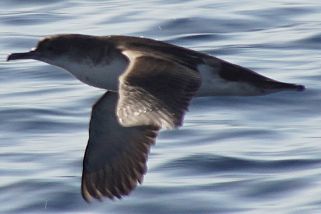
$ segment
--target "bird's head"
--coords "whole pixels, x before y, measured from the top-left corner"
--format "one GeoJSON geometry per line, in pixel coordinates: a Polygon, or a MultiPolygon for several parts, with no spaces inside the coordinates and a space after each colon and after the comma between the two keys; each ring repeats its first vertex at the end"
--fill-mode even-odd
{"type": "Polygon", "coordinates": [[[7,61],[13,60],[32,59],[37,60],[51,64],[60,67],[68,69],[68,65],[73,64],[80,64],[85,61],[90,62],[100,63],[101,60],[107,60],[101,56],[107,52],[108,52],[109,47],[99,39],[100,37],[91,36],[76,34],[64,34],[60,35],[56,35],[47,37],[39,41],[36,47],[32,49],[28,52],[10,54],[7,59],[7,61]]]}

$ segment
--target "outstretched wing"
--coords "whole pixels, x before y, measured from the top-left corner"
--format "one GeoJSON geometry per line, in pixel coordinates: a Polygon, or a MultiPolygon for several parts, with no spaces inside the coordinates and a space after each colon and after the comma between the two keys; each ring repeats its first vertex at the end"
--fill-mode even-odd
{"type": "Polygon", "coordinates": [[[118,94],[110,92],[106,92],[103,96],[93,107],[89,130],[89,139],[84,158],[83,164],[82,187],[82,195],[85,200],[89,202],[91,198],[101,199],[104,195],[112,199],[115,197],[120,198],[127,194],[136,187],[138,181],[140,184],[146,171],[146,162],[150,147],[155,141],[159,128],[154,126],[146,126],[124,127],[120,125],[116,116],[116,105],[118,98],[118,94]]]}
{"type": "MultiPolygon", "coordinates": [[[[200,76],[198,72],[176,62],[163,58],[151,55],[142,55],[136,54],[137,56],[130,58],[130,62],[129,66],[125,72],[120,78],[119,95],[119,100],[117,106],[117,113],[120,123],[126,127],[141,125],[155,125],[162,128],[174,128],[182,124],[184,114],[187,109],[189,102],[200,86],[200,76]]],[[[127,51],[126,55],[135,55],[135,53],[131,53],[127,51]]]]}

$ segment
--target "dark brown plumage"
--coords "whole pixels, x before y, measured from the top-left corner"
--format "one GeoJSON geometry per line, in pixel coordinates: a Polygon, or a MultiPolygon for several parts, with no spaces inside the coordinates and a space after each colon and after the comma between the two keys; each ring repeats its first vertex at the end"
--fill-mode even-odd
{"type": "Polygon", "coordinates": [[[82,190],[83,197],[87,202],[92,198],[100,199],[105,196],[111,199],[115,198],[120,198],[125,195],[127,195],[136,187],[137,183],[141,183],[146,170],[146,164],[150,146],[154,144],[159,128],[155,126],[150,125],[130,127],[124,127],[119,123],[115,114],[118,94],[113,92],[106,92],[93,107],[89,129],[89,139],[85,154],[83,163],[82,190]]]}
{"type": "Polygon", "coordinates": [[[120,198],[128,194],[141,182],[146,171],[146,163],[150,147],[154,144],[158,131],[162,128],[174,128],[182,125],[185,113],[191,100],[195,96],[210,96],[231,95],[235,96],[254,95],[260,95],[287,90],[303,90],[304,86],[276,81],[256,73],[249,69],[225,61],[212,56],[182,47],[151,39],[126,36],[95,36],[75,34],[52,35],[40,41],[36,49],[25,53],[15,53],[8,56],[7,60],[28,59],[39,60],[62,68],[68,71],[81,81],[89,85],[115,91],[107,93],[93,106],[89,130],[89,138],[83,163],[82,194],[85,200],[108,198],[120,198]]]}

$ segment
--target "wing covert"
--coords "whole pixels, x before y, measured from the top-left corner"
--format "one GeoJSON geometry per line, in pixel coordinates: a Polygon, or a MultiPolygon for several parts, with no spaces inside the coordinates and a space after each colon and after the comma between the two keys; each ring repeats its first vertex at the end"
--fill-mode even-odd
{"type": "Polygon", "coordinates": [[[125,126],[148,125],[154,125],[163,128],[174,128],[182,125],[183,118],[190,101],[200,86],[200,76],[198,72],[173,61],[148,55],[143,55],[132,59],[128,68],[124,74],[120,76],[119,99],[117,106],[117,114],[121,124],[125,126]]]}

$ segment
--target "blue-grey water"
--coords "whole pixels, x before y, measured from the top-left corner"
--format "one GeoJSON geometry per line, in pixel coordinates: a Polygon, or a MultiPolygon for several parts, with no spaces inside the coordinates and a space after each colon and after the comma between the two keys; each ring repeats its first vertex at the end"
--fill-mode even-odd
{"type": "Polygon", "coordinates": [[[80,1],[0,0],[0,213],[95,213],[138,214],[151,213],[155,214],[182,213],[194,214],[227,213],[321,213],[321,2],[313,0],[298,1],[212,0],[192,1],[174,0],[130,1],[126,0],[94,1],[80,1]],[[80,83],[63,70],[35,61],[20,61],[9,63],[5,61],[8,53],[29,50],[43,36],[58,33],[79,33],[101,35],[120,34],[149,37],[205,52],[252,69],[269,77],[283,81],[304,84],[308,89],[302,93],[287,92],[258,97],[221,97],[199,98],[194,100],[185,119],[185,125],[178,130],[161,132],[151,152],[148,163],[149,170],[142,184],[128,197],[121,200],[85,203],[80,194],[82,159],[88,136],[88,124],[92,105],[105,91],[80,83]]]}

